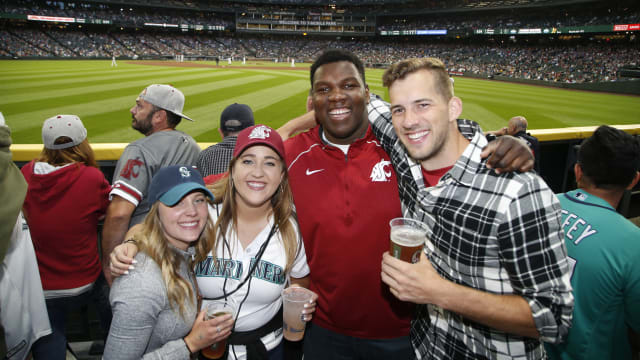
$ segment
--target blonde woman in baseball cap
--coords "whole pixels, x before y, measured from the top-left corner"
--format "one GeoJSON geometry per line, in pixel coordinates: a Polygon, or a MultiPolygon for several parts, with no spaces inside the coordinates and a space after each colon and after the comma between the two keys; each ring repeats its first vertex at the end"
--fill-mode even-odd
{"type": "Polygon", "coordinates": [[[188,360],[192,354],[225,338],[230,334],[233,321],[230,315],[205,320],[205,312],[198,312],[198,293],[193,270],[195,263],[204,261],[208,252],[210,239],[214,235],[213,222],[208,213],[208,203],[213,200],[213,195],[206,187],[197,169],[187,165],[174,165],[160,169],[152,179],[149,189],[149,195],[152,207],[133,239],[126,241],[136,243],[141,251],[135,256],[137,269],[128,276],[116,278],[111,288],[110,299],[114,315],[104,353],[104,359],[137,359],[144,358],[188,360]]]}
{"type": "Polygon", "coordinates": [[[103,330],[106,336],[111,316],[106,297],[100,290],[105,284],[98,251],[97,229],[99,220],[104,216],[108,203],[109,184],[98,167],[92,150],[87,140],[87,131],[79,117],[74,115],[57,115],[45,120],[42,129],[43,150],[37,158],[23,166],[21,171],[29,186],[23,208],[30,230],[35,250],[50,323],[53,333],[40,339],[34,345],[32,350],[35,359],[66,359],[65,319],[67,313],[90,303],[97,304],[103,330]]]}
{"type": "MultiPolygon", "coordinates": [[[[307,287],[309,271],[304,248],[294,213],[292,194],[288,182],[288,175],[284,159],[284,146],[281,138],[276,131],[264,125],[255,125],[239,132],[227,175],[211,186],[217,204],[209,208],[210,214],[215,221],[214,236],[209,239],[207,259],[196,266],[196,276],[200,294],[206,299],[228,299],[236,303],[238,308],[233,330],[228,340],[227,359],[283,359],[282,332],[282,290],[290,284],[307,287]]],[[[132,254],[131,244],[124,244],[111,255],[111,270],[113,275],[119,275],[127,271],[132,261],[124,254],[132,254]]],[[[315,297],[306,305],[301,317],[310,321],[315,308],[315,297]]]]}

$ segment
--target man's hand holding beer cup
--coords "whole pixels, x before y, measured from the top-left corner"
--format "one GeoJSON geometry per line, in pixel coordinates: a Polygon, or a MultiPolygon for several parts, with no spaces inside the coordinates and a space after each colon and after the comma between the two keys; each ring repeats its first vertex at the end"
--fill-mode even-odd
{"type": "Polygon", "coordinates": [[[428,303],[435,304],[441,298],[442,290],[450,283],[441,277],[435,270],[426,255],[424,251],[421,251],[419,261],[415,263],[410,263],[393,257],[389,252],[384,252],[382,260],[381,273],[382,281],[389,286],[391,293],[400,300],[420,304],[424,304],[428,303]]]}

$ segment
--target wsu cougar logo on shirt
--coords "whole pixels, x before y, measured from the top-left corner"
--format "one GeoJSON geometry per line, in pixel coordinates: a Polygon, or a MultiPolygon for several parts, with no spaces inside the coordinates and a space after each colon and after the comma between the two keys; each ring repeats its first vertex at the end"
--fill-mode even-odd
{"type": "Polygon", "coordinates": [[[120,176],[127,179],[127,180],[131,180],[132,177],[137,178],[139,174],[139,168],[145,165],[144,164],[139,158],[135,158],[137,159],[129,159],[125,165],[122,169],[120,173],[120,176]]]}
{"type": "Polygon", "coordinates": [[[370,177],[372,182],[379,182],[390,181],[391,174],[391,162],[381,159],[382,160],[373,166],[370,177]]]}

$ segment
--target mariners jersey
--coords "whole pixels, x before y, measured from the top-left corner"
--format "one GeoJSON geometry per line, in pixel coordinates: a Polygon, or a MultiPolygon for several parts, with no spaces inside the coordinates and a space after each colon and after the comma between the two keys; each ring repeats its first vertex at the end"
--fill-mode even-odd
{"type": "Polygon", "coordinates": [[[558,196],[562,206],[563,227],[567,249],[573,268],[571,283],[574,289],[575,303],[573,315],[573,324],[566,342],[558,345],[545,344],[551,359],[631,359],[631,354],[627,334],[627,326],[640,333],[640,229],[617,212],[604,200],[579,189],[558,196]]]}
{"type": "MultiPolygon", "coordinates": [[[[293,224],[300,247],[289,274],[284,273],[286,262],[286,256],[280,233],[276,232],[270,240],[259,262],[254,271],[252,279],[230,296],[238,304],[242,303],[234,331],[248,331],[256,329],[264,325],[276,315],[282,304],[281,292],[288,284],[288,277],[301,278],[309,275],[309,268],[307,264],[304,247],[298,233],[297,225],[293,224]]],[[[223,285],[228,294],[237,288],[248,275],[262,245],[266,242],[274,221],[271,217],[268,224],[246,248],[242,247],[233,229],[229,229],[226,234],[226,238],[229,242],[229,247],[224,247],[222,242],[218,242],[215,262],[210,251],[206,260],[197,264],[195,268],[196,277],[200,294],[205,298],[211,298],[223,296],[223,285]]],[[[262,340],[268,350],[275,348],[282,341],[282,330],[280,329],[263,337],[262,340]]],[[[240,360],[245,358],[244,346],[236,346],[236,354],[240,360]]],[[[209,206],[209,213],[213,221],[217,221],[217,209],[209,206]]]]}
{"type": "Polygon", "coordinates": [[[390,248],[390,219],[401,216],[396,177],[388,157],[380,146],[369,128],[364,137],[352,143],[346,155],[343,151],[322,141],[320,125],[288,140],[285,144],[290,181],[310,270],[311,289],[319,295],[313,321],[323,327],[348,336],[373,339],[392,338],[408,335],[411,312],[411,305],[396,299],[380,279],[382,254],[390,248]]]}
{"type": "Polygon", "coordinates": [[[152,177],[160,168],[177,164],[195,165],[200,149],[192,137],[182,132],[174,130],[161,131],[135,141],[128,145],[119,159],[116,166],[110,196],[117,195],[122,197],[136,206],[130,222],[130,227],[143,221],[151,206],[148,201],[146,196],[152,177]]]}

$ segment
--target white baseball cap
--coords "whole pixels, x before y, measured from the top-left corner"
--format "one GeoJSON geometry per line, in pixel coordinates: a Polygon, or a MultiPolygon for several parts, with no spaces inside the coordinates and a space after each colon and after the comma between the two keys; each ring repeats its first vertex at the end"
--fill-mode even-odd
{"type": "Polygon", "coordinates": [[[152,84],[145,88],[137,98],[150,103],[160,108],[173,113],[181,117],[191,121],[195,121],[182,113],[185,101],[185,98],[182,92],[170,85],[160,84],[152,84]]]}
{"type": "Polygon", "coordinates": [[[42,137],[45,148],[57,150],[79,145],[87,138],[87,131],[79,117],[75,115],[56,115],[56,116],[46,119],[43,125],[42,132],[42,137]],[[55,141],[62,136],[70,137],[71,142],[60,144],[55,144],[55,141]]]}

